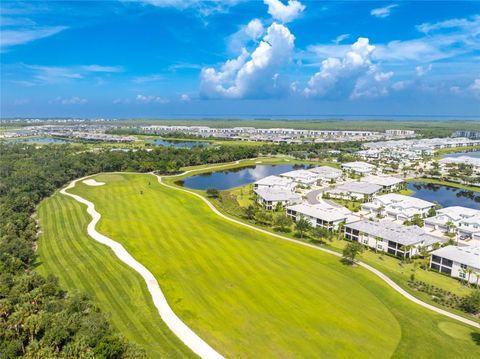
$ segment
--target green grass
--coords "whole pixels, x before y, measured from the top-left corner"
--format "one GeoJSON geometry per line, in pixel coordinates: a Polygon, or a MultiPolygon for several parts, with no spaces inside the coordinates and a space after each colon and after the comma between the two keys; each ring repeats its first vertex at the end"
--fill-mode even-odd
{"type": "Polygon", "coordinates": [[[42,274],[52,273],[59,277],[63,288],[73,290],[77,289],[90,295],[119,331],[129,339],[135,341],[143,347],[150,358],[163,358],[195,357],[175,336],[161,320],[141,276],[122,263],[108,248],[96,242],[86,235],[85,228],[91,219],[86,212],[86,207],[69,197],[57,193],[41,203],[38,211],[42,232],[38,243],[39,265],[38,269],[42,274]]]}
{"type": "MultiPolygon", "coordinates": [[[[441,358],[464,357],[477,357],[480,346],[474,342],[471,335],[480,335],[479,331],[457,323],[467,335],[456,339],[439,328],[439,322],[456,323],[444,317],[430,312],[406,300],[366,270],[342,265],[336,257],[294,244],[282,241],[221,219],[196,197],[160,186],[154,177],[148,175],[104,174],[94,178],[107,184],[100,187],[91,187],[81,184],[72,191],[94,202],[98,211],[104,216],[98,226],[98,230],[121,243],[156,276],[175,312],[204,339],[227,357],[312,357],[339,358],[436,357],[441,358]]],[[[42,261],[46,267],[50,262],[59,263],[48,270],[61,276],[83,270],[84,256],[74,256],[67,250],[54,251],[45,244],[48,227],[42,226],[45,235],[40,241],[42,261]]],[[[63,231],[69,230],[76,239],[83,233],[81,225],[73,228],[66,224],[64,211],[40,211],[40,218],[52,217],[50,221],[63,231]]],[[[91,267],[100,280],[105,280],[111,273],[91,267]]],[[[79,273],[88,279],[71,280],[72,284],[98,281],[87,274],[79,273]]],[[[83,207],[75,206],[72,218],[81,218],[83,207]]],[[[91,260],[98,263],[107,263],[103,255],[91,260]]],[[[53,235],[49,241],[60,241],[62,237],[53,235]]],[[[128,288],[132,287],[120,281],[117,286],[128,288]]]]}

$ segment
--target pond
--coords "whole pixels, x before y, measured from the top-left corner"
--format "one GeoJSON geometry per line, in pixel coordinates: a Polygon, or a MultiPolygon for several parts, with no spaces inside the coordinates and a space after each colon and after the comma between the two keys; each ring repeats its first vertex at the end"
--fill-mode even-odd
{"type": "Polygon", "coordinates": [[[65,144],[70,142],[69,140],[56,138],[48,137],[32,137],[30,138],[19,138],[6,140],[5,142],[12,142],[33,143],[37,143],[56,144],[65,144]]]}
{"type": "Polygon", "coordinates": [[[204,190],[211,188],[222,190],[228,189],[245,185],[271,175],[276,175],[298,169],[306,168],[306,165],[296,164],[284,164],[280,165],[258,165],[231,169],[222,171],[210,172],[189,177],[179,182],[180,185],[193,189],[204,190]]]}
{"type": "Polygon", "coordinates": [[[431,202],[438,202],[442,207],[457,206],[461,206],[476,209],[480,209],[480,192],[474,192],[453,187],[429,183],[419,182],[408,183],[408,189],[415,191],[413,197],[419,198],[431,202]]]}
{"type": "Polygon", "coordinates": [[[153,141],[153,145],[154,144],[158,146],[170,147],[181,148],[191,148],[195,146],[199,146],[203,147],[204,146],[208,146],[208,142],[194,141],[176,141],[168,140],[158,139],[153,141]]]}
{"type": "Polygon", "coordinates": [[[453,153],[447,154],[443,157],[448,158],[453,158],[463,156],[467,156],[475,158],[480,158],[480,151],[472,151],[470,152],[453,153]]]}

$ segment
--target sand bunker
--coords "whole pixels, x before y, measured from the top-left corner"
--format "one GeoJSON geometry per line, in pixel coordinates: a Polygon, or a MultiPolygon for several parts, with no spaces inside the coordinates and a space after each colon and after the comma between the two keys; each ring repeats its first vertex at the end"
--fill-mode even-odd
{"type": "Polygon", "coordinates": [[[92,186],[101,186],[105,184],[104,182],[98,182],[94,179],[86,179],[88,180],[83,180],[82,182],[87,185],[92,186]]]}

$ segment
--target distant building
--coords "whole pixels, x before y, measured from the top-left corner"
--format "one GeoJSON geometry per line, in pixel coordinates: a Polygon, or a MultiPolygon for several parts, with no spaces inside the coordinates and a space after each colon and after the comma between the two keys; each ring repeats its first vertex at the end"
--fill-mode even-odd
{"type": "Polygon", "coordinates": [[[296,184],[293,180],[289,178],[276,176],[272,175],[273,176],[268,176],[259,180],[255,182],[254,183],[254,188],[278,188],[289,189],[293,190],[295,188],[296,184]]]}
{"type": "Polygon", "coordinates": [[[389,129],[391,130],[385,130],[385,132],[387,135],[394,136],[411,136],[415,135],[415,131],[411,130],[389,129]]]}
{"type": "Polygon", "coordinates": [[[362,181],[351,181],[338,186],[331,190],[327,191],[329,196],[335,198],[350,199],[363,201],[364,200],[371,200],[374,195],[382,190],[382,186],[362,181]]]}
{"type": "Polygon", "coordinates": [[[347,208],[340,206],[335,206],[323,201],[317,204],[306,204],[304,203],[286,207],[287,215],[295,221],[302,217],[309,221],[312,226],[315,227],[319,226],[329,230],[337,230],[339,223],[346,221],[347,222],[359,219],[350,212],[347,208]]]}
{"type": "Polygon", "coordinates": [[[321,166],[310,169],[308,170],[313,173],[317,174],[320,179],[325,182],[328,182],[332,180],[336,180],[342,177],[343,173],[340,169],[328,166],[321,166]]]}
{"type": "Polygon", "coordinates": [[[355,162],[350,162],[344,163],[340,166],[345,170],[351,172],[364,175],[369,174],[370,174],[375,171],[376,167],[376,166],[373,165],[366,162],[363,162],[357,161],[355,162]]]}
{"type": "Polygon", "coordinates": [[[279,205],[283,206],[295,204],[300,203],[302,200],[301,196],[287,189],[275,188],[258,188],[254,190],[254,191],[257,196],[257,202],[262,205],[265,209],[269,210],[273,210],[279,205]]]}
{"type": "Polygon", "coordinates": [[[440,230],[446,232],[449,230],[449,225],[454,225],[458,232],[460,239],[468,240],[473,238],[474,234],[478,235],[480,238],[480,210],[473,209],[459,206],[451,206],[453,207],[448,207],[437,210],[436,216],[427,218],[424,221],[426,229],[440,230]]]}
{"type": "Polygon", "coordinates": [[[348,240],[355,241],[380,251],[387,252],[396,256],[409,258],[418,254],[421,248],[430,250],[435,243],[441,243],[442,239],[438,237],[425,233],[419,226],[406,226],[388,221],[382,221],[378,222],[367,220],[361,220],[354,222],[345,224],[344,229],[345,236],[348,240]]]}
{"type": "Polygon", "coordinates": [[[313,172],[306,170],[294,170],[296,171],[292,171],[284,173],[279,176],[286,178],[287,178],[299,184],[307,187],[316,184],[320,177],[319,175],[313,172]]]}
{"type": "Polygon", "coordinates": [[[363,182],[366,182],[381,186],[383,192],[390,192],[400,190],[403,186],[404,180],[400,178],[389,176],[380,176],[370,175],[363,178],[362,179],[363,182]]]}
{"type": "Polygon", "coordinates": [[[468,246],[462,247],[450,245],[431,252],[432,255],[430,261],[430,268],[453,277],[468,281],[471,283],[479,283],[480,279],[480,247],[468,246]],[[472,275],[467,273],[469,269],[473,271],[472,275]]]}
{"type": "Polygon", "coordinates": [[[424,200],[408,196],[392,193],[381,195],[374,198],[372,202],[362,204],[361,206],[362,210],[390,218],[396,220],[407,220],[412,219],[415,214],[425,218],[429,210],[434,207],[434,203],[429,202],[424,200]]]}
{"type": "Polygon", "coordinates": [[[480,139],[480,131],[455,131],[452,135],[452,137],[463,137],[471,139],[480,139]]]}

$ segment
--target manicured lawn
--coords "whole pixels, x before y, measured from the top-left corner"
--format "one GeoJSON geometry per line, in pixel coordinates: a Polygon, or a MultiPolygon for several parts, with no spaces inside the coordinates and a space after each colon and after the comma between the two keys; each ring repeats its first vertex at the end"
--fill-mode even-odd
{"type": "Polygon", "coordinates": [[[91,219],[87,214],[84,206],[69,197],[58,193],[42,202],[38,211],[42,232],[38,241],[39,271],[44,274],[51,273],[59,277],[63,288],[71,290],[77,289],[90,295],[102,310],[109,316],[112,323],[123,335],[141,345],[147,352],[149,358],[182,358],[195,356],[169,330],[160,318],[142,278],[121,262],[116,257],[108,248],[94,241],[87,236],[85,228],[91,219]]]}
{"type": "MultiPolygon", "coordinates": [[[[107,183],[99,188],[80,184],[72,191],[95,203],[98,211],[104,216],[97,229],[121,243],[156,276],[174,310],[186,323],[215,348],[228,357],[256,358],[275,357],[346,357],[350,358],[423,357],[477,357],[480,347],[472,338],[478,331],[428,311],[406,300],[366,270],[343,266],[336,257],[261,234],[219,218],[199,199],[191,195],[163,187],[150,175],[107,174],[95,176],[96,180],[107,183]],[[456,324],[464,332],[459,338],[451,334],[452,324],[456,324]]],[[[111,278],[117,271],[105,271],[109,251],[91,259],[88,273],[83,264],[88,248],[86,241],[79,244],[77,238],[83,236],[81,223],[73,228],[65,222],[69,215],[58,209],[39,211],[42,218],[50,218],[51,227],[65,234],[48,236],[49,227],[43,226],[44,236],[40,241],[42,261],[46,271],[62,276],[70,275],[70,286],[98,286],[97,281],[106,282],[111,290],[120,286],[124,293],[113,298],[125,297],[133,285],[121,280],[111,282],[111,278]],[[76,256],[67,249],[53,251],[51,242],[66,242],[75,240],[76,256]]],[[[78,206],[70,217],[79,221],[82,206],[78,206]]],[[[140,307],[148,295],[131,301],[140,307]]],[[[162,338],[144,338],[162,344],[162,338]]],[[[138,316],[120,311],[127,318],[138,316]]],[[[112,308],[112,319],[119,308],[112,308]]],[[[133,327],[123,327],[123,331],[129,332],[133,327]]]]}

